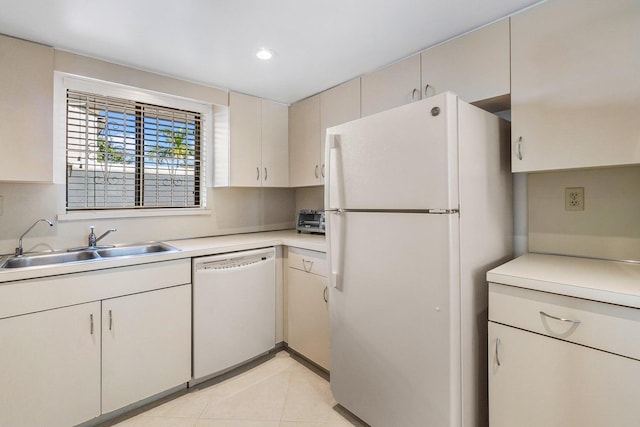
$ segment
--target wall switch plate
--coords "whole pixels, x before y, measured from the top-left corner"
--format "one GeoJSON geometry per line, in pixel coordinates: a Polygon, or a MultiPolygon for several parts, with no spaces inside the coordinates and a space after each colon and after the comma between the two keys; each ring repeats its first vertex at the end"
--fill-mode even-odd
{"type": "Polygon", "coordinates": [[[565,211],[584,211],[584,187],[566,187],[565,190],[565,211]]]}

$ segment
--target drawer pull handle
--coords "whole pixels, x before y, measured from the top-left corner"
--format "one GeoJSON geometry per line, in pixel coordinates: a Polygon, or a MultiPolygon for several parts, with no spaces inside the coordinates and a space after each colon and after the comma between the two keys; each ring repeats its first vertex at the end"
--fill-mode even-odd
{"type": "Polygon", "coordinates": [[[303,267],[304,271],[308,273],[311,272],[313,265],[313,261],[303,259],[303,267]],[[307,270],[307,263],[309,263],[309,267],[307,270]]]}
{"type": "Polygon", "coordinates": [[[547,317],[560,321],[576,324],[580,324],[581,322],[580,320],[576,320],[563,318],[550,315],[542,311],[538,312],[543,316],[547,317]]]}
{"type": "Polygon", "coordinates": [[[499,357],[499,350],[500,340],[501,339],[497,338],[495,344],[495,355],[497,366],[501,366],[500,358],[499,357]]]}

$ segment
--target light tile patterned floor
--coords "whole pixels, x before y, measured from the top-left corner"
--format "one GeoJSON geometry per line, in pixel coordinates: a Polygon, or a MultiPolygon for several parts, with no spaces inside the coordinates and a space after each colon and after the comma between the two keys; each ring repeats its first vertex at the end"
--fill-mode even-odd
{"type": "Polygon", "coordinates": [[[120,423],[115,425],[122,427],[353,427],[353,424],[336,412],[333,407],[336,403],[331,394],[328,382],[289,356],[287,352],[281,351],[273,358],[258,366],[239,375],[204,389],[191,392],[120,423]]]}

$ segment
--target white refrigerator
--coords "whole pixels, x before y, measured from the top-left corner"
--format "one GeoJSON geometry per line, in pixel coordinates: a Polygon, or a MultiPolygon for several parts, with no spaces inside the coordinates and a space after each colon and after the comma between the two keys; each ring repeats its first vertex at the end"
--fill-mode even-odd
{"type": "Polygon", "coordinates": [[[474,427],[487,425],[487,287],[484,279],[486,271],[512,258],[512,199],[510,163],[509,123],[458,99],[454,94],[446,93],[327,129],[325,199],[328,251],[330,269],[331,391],[339,404],[373,427],[474,427]]]}

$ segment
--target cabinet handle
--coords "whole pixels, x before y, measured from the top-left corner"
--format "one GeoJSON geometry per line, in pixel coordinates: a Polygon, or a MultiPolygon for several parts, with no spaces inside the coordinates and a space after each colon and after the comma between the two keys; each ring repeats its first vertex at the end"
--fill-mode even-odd
{"type": "Polygon", "coordinates": [[[519,160],[522,160],[523,158],[522,150],[521,145],[522,147],[523,138],[521,135],[518,139],[517,144],[517,156],[519,160]]]}
{"type": "Polygon", "coordinates": [[[426,84],[424,90],[424,98],[427,98],[428,96],[428,90],[430,86],[429,84],[426,84]]]}
{"type": "Polygon", "coordinates": [[[260,177],[260,171],[259,167],[255,168],[257,169],[257,175],[256,180],[259,181],[260,177]]]}
{"type": "Polygon", "coordinates": [[[303,259],[303,268],[305,272],[310,272],[312,268],[313,264],[313,261],[303,259]],[[307,269],[307,263],[309,263],[309,269],[307,269]]]}
{"type": "Polygon", "coordinates": [[[93,314],[90,314],[90,334],[93,335],[94,333],[94,323],[93,314]]]}
{"type": "Polygon", "coordinates": [[[322,164],[321,169],[321,174],[322,178],[325,178],[325,164],[322,164]]]}
{"type": "Polygon", "coordinates": [[[113,321],[112,310],[109,310],[109,330],[112,330],[113,321]]]}
{"type": "Polygon", "coordinates": [[[498,338],[496,338],[495,349],[495,354],[496,362],[497,366],[501,366],[501,363],[499,357],[499,353],[500,339],[498,338]]]}
{"type": "Polygon", "coordinates": [[[416,95],[420,96],[420,93],[418,89],[415,88],[412,90],[411,101],[415,101],[416,99],[416,95]]]}
{"type": "Polygon", "coordinates": [[[264,181],[267,181],[268,175],[267,169],[265,166],[264,171],[264,181]]]}
{"type": "Polygon", "coordinates": [[[323,291],[323,298],[326,304],[327,302],[328,304],[328,288],[326,285],[323,291]]]}
{"type": "Polygon", "coordinates": [[[315,177],[318,178],[319,178],[318,169],[319,171],[319,166],[317,165],[315,165],[315,177]]]}
{"type": "Polygon", "coordinates": [[[580,320],[576,320],[563,318],[550,315],[542,311],[538,312],[542,315],[546,317],[560,321],[566,322],[574,324],[580,324],[581,322],[580,320]]]}

